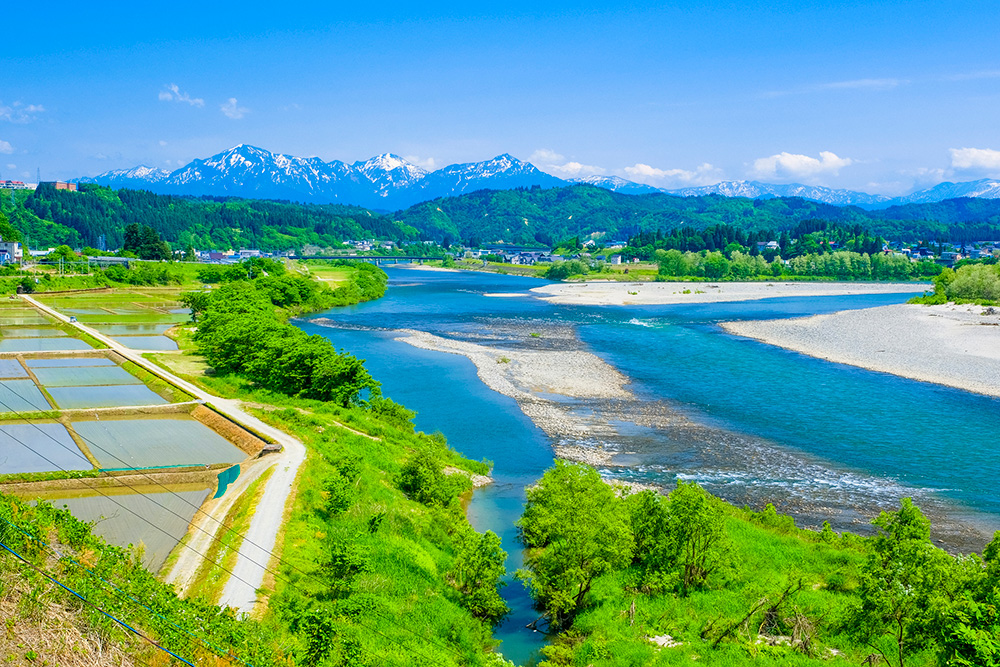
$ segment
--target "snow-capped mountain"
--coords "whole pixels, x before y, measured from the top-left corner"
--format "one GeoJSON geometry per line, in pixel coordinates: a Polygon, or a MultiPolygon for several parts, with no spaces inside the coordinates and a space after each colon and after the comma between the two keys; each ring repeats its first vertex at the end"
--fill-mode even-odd
{"type": "Polygon", "coordinates": [[[389,152],[351,165],[337,160],[326,162],[317,157],[305,158],[273,153],[257,147],[242,144],[208,158],[198,159],[171,173],[142,167],[131,170],[114,171],[77,180],[116,187],[143,188],[163,194],[216,195],[290,200],[317,203],[344,203],[380,209],[396,209],[439,197],[456,195],[484,188],[503,189],[534,186],[551,187],[567,185],[567,182],[544,173],[529,164],[505,154],[483,162],[450,165],[432,173],[389,152]]]}
{"type": "Polygon", "coordinates": [[[963,197],[985,198],[992,199],[1000,198],[1000,180],[994,179],[982,179],[975,181],[958,183],[944,182],[933,187],[894,199],[892,204],[921,203],[932,203],[948,199],[963,197]]]}
{"type": "MultiPolygon", "coordinates": [[[[145,188],[152,184],[162,182],[170,176],[170,171],[141,165],[133,168],[109,171],[98,177],[102,179],[101,183],[116,188],[145,188]]],[[[96,182],[94,178],[75,179],[79,182],[96,182]]]]}
{"type": "Polygon", "coordinates": [[[668,192],[681,196],[700,196],[715,194],[727,197],[744,197],[754,199],[764,199],[780,197],[798,197],[840,206],[853,205],[865,208],[878,208],[891,205],[893,198],[883,195],[875,195],[842,189],[834,189],[818,186],[810,186],[799,184],[770,184],[753,181],[725,181],[714,185],[673,190],[668,192]]]}
{"type": "Polygon", "coordinates": [[[445,196],[452,196],[483,189],[510,189],[535,186],[548,187],[558,187],[567,185],[566,181],[540,171],[534,165],[519,160],[506,153],[487,161],[450,165],[427,175],[420,188],[424,200],[445,196]]]}
{"type": "Polygon", "coordinates": [[[625,194],[642,194],[664,192],[664,190],[649,185],[632,182],[617,176],[605,176],[595,175],[580,178],[570,179],[569,183],[579,183],[586,184],[625,194]]]}
{"type": "Polygon", "coordinates": [[[95,177],[75,179],[83,183],[97,183],[115,188],[147,189],[162,194],[214,195],[356,205],[383,210],[395,210],[440,197],[454,196],[481,189],[506,189],[587,184],[624,194],[667,193],[680,196],[716,195],[753,198],[798,197],[840,206],[853,205],[872,210],[909,203],[930,203],[958,197],[1000,198],[1000,180],[988,179],[963,183],[943,183],[922,191],[896,198],[847,190],[797,184],[771,184],[752,181],[727,181],[708,186],[670,190],[662,190],[613,176],[593,176],[567,181],[541,171],[533,165],[506,154],[481,162],[450,165],[435,171],[426,170],[390,152],[351,165],[337,160],[326,162],[316,156],[306,158],[274,153],[257,147],[242,144],[206,159],[197,159],[173,172],[143,166],[106,172],[95,177]]]}
{"type": "Polygon", "coordinates": [[[386,153],[362,162],[356,162],[350,166],[354,171],[373,187],[376,194],[384,199],[390,199],[398,192],[412,187],[421,182],[429,173],[424,169],[390,153],[386,153]]]}

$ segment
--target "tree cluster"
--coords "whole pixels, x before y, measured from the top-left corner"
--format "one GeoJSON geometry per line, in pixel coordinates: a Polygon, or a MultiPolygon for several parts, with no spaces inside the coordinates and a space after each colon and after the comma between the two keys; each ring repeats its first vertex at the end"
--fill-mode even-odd
{"type": "Polygon", "coordinates": [[[708,585],[711,576],[728,561],[728,550],[721,504],[696,485],[680,482],[668,498],[648,490],[631,496],[606,484],[594,469],[587,465],[558,461],[535,486],[528,489],[525,510],[518,524],[520,539],[527,549],[524,569],[517,574],[528,584],[537,605],[543,609],[553,628],[563,628],[583,606],[597,576],[629,568],[637,587],[647,591],[673,590],[683,595],[708,585]]]}
{"type": "MultiPolygon", "coordinates": [[[[363,362],[347,353],[338,353],[330,342],[322,336],[305,334],[302,330],[286,322],[279,308],[302,304],[301,278],[286,276],[262,276],[250,281],[227,282],[207,295],[185,297],[199,323],[195,337],[199,350],[217,373],[238,373],[258,386],[285,394],[331,402],[345,406],[366,403],[370,398],[380,396],[379,384],[364,367],[363,362]]],[[[316,287],[312,295],[311,304],[321,303],[322,288],[316,287]]]]}

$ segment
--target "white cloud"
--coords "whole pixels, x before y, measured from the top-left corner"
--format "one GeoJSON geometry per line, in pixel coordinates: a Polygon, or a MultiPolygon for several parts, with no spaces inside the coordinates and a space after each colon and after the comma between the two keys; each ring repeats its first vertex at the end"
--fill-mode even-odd
{"type": "Polygon", "coordinates": [[[529,156],[528,161],[534,164],[544,164],[557,163],[566,160],[564,156],[549,149],[538,149],[533,152],[531,156],[529,156]]]}
{"type": "Polygon", "coordinates": [[[12,154],[14,151],[13,146],[8,142],[0,139],[0,153],[5,154],[12,154]]]}
{"type": "Polygon", "coordinates": [[[770,91],[764,92],[761,96],[766,98],[783,97],[783,96],[833,91],[865,90],[874,91],[882,91],[891,90],[911,82],[909,80],[894,78],[864,78],[807,85],[791,89],[770,91]]]}
{"type": "Polygon", "coordinates": [[[708,163],[704,163],[693,170],[676,169],[660,169],[644,163],[637,163],[633,166],[624,168],[623,173],[629,180],[657,187],[674,188],[709,185],[719,182],[723,177],[723,171],[708,163]]]}
{"type": "Polygon", "coordinates": [[[1000,173],[1000,151],[991,149],[969,148],[954,149],[950,149],[951,157],[951,167],[956,170],[985,172],[992,174],[1000,173]]]}
{"type": "Polygon", "coordinates": [[[818,85],[813,87],[814,90],[887,90],[895,88],[903,84],[908,83],[908,81],[894,78],[886,78],[874,79],[869,78],[865,79],[861,79],[833,82],[818,85]]]}
{"type": "Polygon", "coordinates": [[[570,161],[560,165],[546,165],[542,168],[549,172],[555,172],[555,175],[563,176],[573,178],[604,174],[606,170],[598,166],[592,165],[588,165],[573,161],[570,161]]]}
{"type": "Polygon", "coordinates": [[[553,175],[566,178],[577,178],[586,176],[599,175],[606,173],[604,168],[594,165],[589,165],[574,161],[566,161],[566,157],[550,149],[537,149],[529,156],[528,161],[544,171],[553,175]]]}
{"type": "Polygon", "coordinates": [[[162,101],[166,101],[183,102],[199,108],[204,106],[204,100],[200,98],[193,98],[186,92],[182,92],[177,84],[164,85],[164,89],[158,93],[158,99],[162,101]]]}
{"type": "Polygon", "coordinates": [[[8,163],[6,166],[7,169],[12,169],[10,170],[16,169],[17,165],[12,163],[8,163]]]}
{"type": "Polygon", "coordinates": [[[163,140],[159,140],[158,144],[160,145],[158,146],[164,147],[168,145],[168,142],[167,142],[163,140]]]}
{"type": "Polygon", "coordinates": [[[434,157],[423,158],[411,155],[409,156],[403,156],[403,159],[409,162],[429,171],[432,171],[436,169],[437,162],[434,157]]]}
{"type": "Polygon", "coordinates": [[[249,112],[248,108],[238,106],[236,98],[229,98],[226,103],[222,104],[220,107],[220,111],[226,116],[231,119],[239,119],[243,118],[245,114],[249,112]]]}
{"type": "Polygon", "coordinates": [[[839,170],[854,163],[851,158],[842,158],[829,151],[819,152],[819,159],[806,155],[784,152],[755,160],[752,166],[751,175],[757,178],[773,180],[814,180],[818,177],[829,175],[836,176],[839,170]]]}
{"type": "Polygon", "coordinates": [[[17,101],[9,105],[0,104],[0,120],[16,123],[28,123],[36,119],[38,114],[45,112],[43,105],[27,104],[17,101]]]}

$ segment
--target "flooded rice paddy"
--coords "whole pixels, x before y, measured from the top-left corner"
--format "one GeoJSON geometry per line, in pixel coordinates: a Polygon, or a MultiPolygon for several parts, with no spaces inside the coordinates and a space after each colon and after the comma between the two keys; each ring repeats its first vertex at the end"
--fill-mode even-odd
{"type": "Polygon", "coordinates": [[[45,411],[52,408],[38,387],[30,378],[21,380],[0,380],[0,412],[26,412],[45,411]]]}
{"type": "Polygon", "coordinates": [[[65,409],[102,408],[121,407],[135,407],[167,404],[168,401],[142,384],[130,385],[90,386],[68,387],[51,387],[47,389],[58,407],[65,409]]]}
{"type": "MultiPolygon", "coordinates": [[[[115,353],[92,349],[67,328],[55,328],[54,321],[34,309],[0,304],[0,476],[16,475],[4,481],[21,483],[18,494],[30,500],[42,499],[69,509],[76,517],[94,524],[94,532],[114,545],[140,547],[145,567],[157,572],[188,529],[192,517],[216,486],[204,480],[190,484],[162,486],[158,480],[175,481],[180,468],[189,479],[214,480],[214,473],[194,473],[189,469],[243,463],[248,454],[190,414],[167,407],[164,413],[151,406],[167,406],[170,402],[118,363],[115,353]],[[108,479],[75,479],[60,472],[89,471],[96,469],[103,472],[134,471],[125,480],[142,478],[143,486],[107,487],[108,479]],[[19,413],[42,411],[54,413],[53,419],[27,421],[19,413]],[[23,474],[53,473],[51,480],[27,483],[23,474]]],[[[188,310],[161,295],[93,293],[41,296],[50,305],[135,349],[177,350],[175,342],[164,334],[169,328],[187,320],[188,310]]]]}
{"type": "Polygon", "coordinates": [[[182,467],[223,463],[238,463],[246,459],[246,454],[203,424],[187,416],[176,415],[168,418],[85,421],[73,422],[73,428],[85,441],[102,469],[111,470],[138,468],[151,468],[182,467]]]}
{"type": "Polygon", "coordinates": [[[92,349],[90,345],[79,339],[67,337],[54,337],[50,338],[5,338],[0,341],[0,352],[31,352],[54,351],[71,350],[75,351],[92,349]]]}
{"type": "Polygon", "coordinates": [[[45,423],[0,423],[0,474],[14,474],[44,472],[89,470],[93,467],[77,446],[64,425],[55,422],[45,423]]]}
{"type": "Polygon", "coordinates": [[[47,358],[27,358],[24,360],[27,367],[33,369],[38,368],[61,367],[115,366],[114,362],[106,357],[100,356],[89,356],[87,357],[69,357],[47,358]]]}
{"type": "Polygon", "coordinates": [[[184,536],[195,513],[211,492],[210,488],[174,491],[153,486],[148,493],[111,494],[68,497],[44,498],[55,507],[64,507],[79,519],[93,524],[93,532],[112,544],[124,547],[131,545],[140,548],[143,553],[143,565],[154,573],[161,568],[172,550],[184,536]]]}
{"type": "Polygon", "coordinates": [[[0,379],[11,378],[27,378],[28,376],[27,372],[17,359],[8,359],[0,358],[0,379]]]}
{"type": "Polygon", "coordinates": [[[143,350],[166,351],[174,351],[178,350],[178,346],[176,342],[167,336],[114,336],[113,340],[132,349],[143,350]]]}
{"type": "Polygon", "coordinates": [[[120,366],[76,366],[35,368],[33,372],[35,376],[42,385],[49,387],[66,387],[108,385],[130,385],[143,384],[140,380],[120,366]]]}

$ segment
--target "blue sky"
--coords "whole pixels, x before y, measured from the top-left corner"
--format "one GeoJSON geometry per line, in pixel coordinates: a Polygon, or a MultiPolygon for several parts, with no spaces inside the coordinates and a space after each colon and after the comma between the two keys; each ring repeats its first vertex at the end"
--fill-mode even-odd
{"type": "Polygon", "coordinates": [[[113,2],[88,7],[65,2],[65,10],[9,19],[0,44],[0,176],[33,180],[37,166],[45,179],[67,178],[142,164],[170,169],[243,142],[289,154],[355,161],[389,151],[431,168],[509,153],[562,177],[611,174],[668,188],[745,178],[814,184],[896,194],[947,180],[1000,177],[1000,57],[996,2],[771,2],[768,8],[708,0],[682,3],[635,3],[611,7],[604,3],[437,3],[431,6],[366,3],[370,5],[176,2],[156,8],[113,2]]]}

